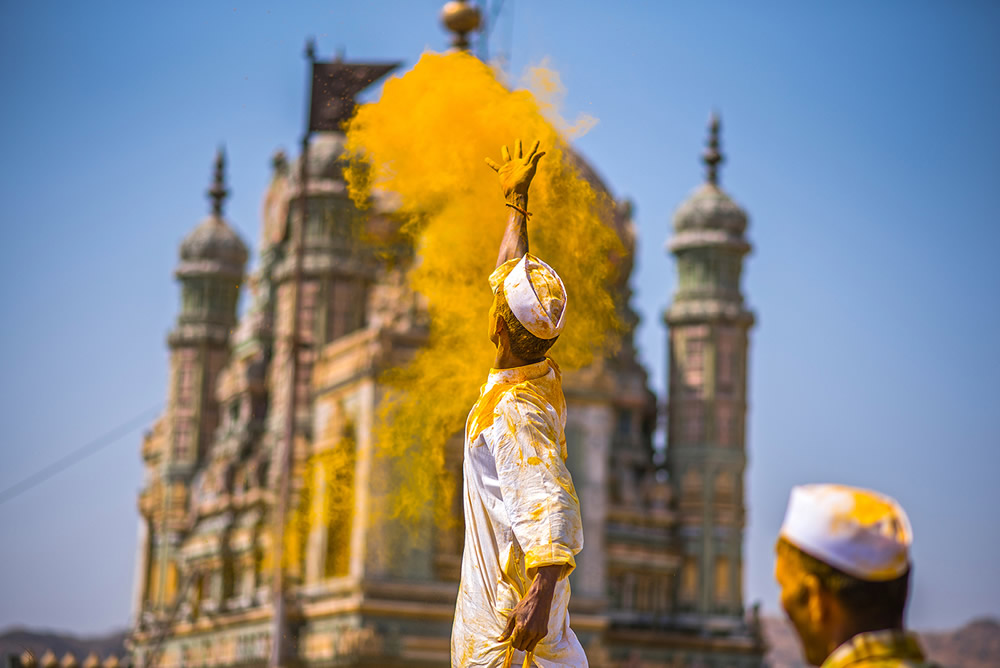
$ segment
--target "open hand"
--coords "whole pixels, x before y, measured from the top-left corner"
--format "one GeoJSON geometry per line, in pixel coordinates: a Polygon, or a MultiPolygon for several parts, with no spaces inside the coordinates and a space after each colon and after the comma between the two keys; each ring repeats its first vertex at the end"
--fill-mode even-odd
{"type": "Polygon", "coordinates": [[[536,172],[538,162],[545,152],[538,152],[539,142],[535,142],[528,156],[523,158],[522,142],[519,138],[515,143],[515,157],[512,158],[511,154],[506,145],[501,148],[501,154],[504,161],[504,165],[499,165],[490,158],[486,158],[486,162],[499,176],[500,182],[505,198],[509,199],[513,195],[526,196],[531,182],[536,172]]]}

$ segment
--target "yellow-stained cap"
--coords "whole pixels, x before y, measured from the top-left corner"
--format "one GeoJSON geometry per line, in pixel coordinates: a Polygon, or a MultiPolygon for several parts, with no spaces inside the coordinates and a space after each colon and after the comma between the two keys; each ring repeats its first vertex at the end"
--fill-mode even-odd
{"type": "Polygon", "coordinates": [[[502,286],[504,296],[515,318],[532,334],[541,339],[552,339],[559,335],[564,327],[567,299],[565,286],[555,270],[533,255],[526,254],[517,260],[511,260],[497,268],[489,280],[494,293],[502,286]]]}
{"type": "Polygon", "coordinates": [[[814,484],[793,487],[780,535],[806,553],[852,576],[869,581],[883,581],[900,577],[909,567],[909,549],[912,543],[912,530],[906,514],[900,505],[890,497],[873,491],[835,484],[814,484]]]}

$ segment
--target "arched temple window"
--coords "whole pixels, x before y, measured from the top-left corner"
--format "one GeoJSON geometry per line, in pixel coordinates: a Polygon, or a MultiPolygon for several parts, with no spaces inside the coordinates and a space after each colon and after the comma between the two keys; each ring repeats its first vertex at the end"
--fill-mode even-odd
{"type": "Polygon", "coordinates": [[[735,494],[735,487],[732,474],[727,471],[722,471],[717,473],[714,480],[713,489],[714,501],[721,503],[733,503],[735,494]]]}
{"type": "Polygon", "coordinates": [[[717,603],[727,603],[730,599],[731,579],[730,577],[731,567],[729,559],[725,556],[718,556],[715,561],[715,568],[714,587],[715,599],[717,603]]]}
{"type": "Polygon", "coordinates": [[[343,429],[341,438],[331,450],[324,464],[324,474],[327,479],[327,551],[325,557],[324,572],[327,577],[348,576],[350,568],[350,550],[354,511],[356,443],[355,428],[353,423],[349,422],[343,429]]]}
{"type": "Polygon", "coordinates": [[[684,559],[681,571],[681,588],[680,592],[682,600],[686,602],[693,602],[697,599],[698,579],[698,568],[696,560],[693,556],[687,556],[684,559]]]}
{"type": "Polygon", "coordinates": [[[681,481],[681,488],[682,496],[687,497],[697,496],[701,494],[703,486],[701,474],[695,468],[689,468],[684,474],[681,481]]]}

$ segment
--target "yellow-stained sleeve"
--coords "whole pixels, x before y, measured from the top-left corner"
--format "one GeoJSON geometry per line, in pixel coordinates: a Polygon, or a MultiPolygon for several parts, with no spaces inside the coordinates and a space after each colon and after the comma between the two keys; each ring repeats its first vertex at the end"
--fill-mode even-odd
{"type": "Polygon", "coordinates": [[[552,406],[533,392],[514,387],[497,406],[493,428],[496,467],[504,505],[510,519],[513,532],[525,555],[526,576],[532,578],[537,567],[564,564],[565,568],[560,577],[566,577],[575,567],[575,556],[583,547],[583,535],[579,503],[570,474],[563,458],[560,420],[552,406]]]}

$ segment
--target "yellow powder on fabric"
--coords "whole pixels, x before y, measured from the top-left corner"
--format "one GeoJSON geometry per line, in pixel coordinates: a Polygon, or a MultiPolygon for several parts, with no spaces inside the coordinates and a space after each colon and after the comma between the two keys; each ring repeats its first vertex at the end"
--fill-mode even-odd
{"type": "Polygon", "coordinates": [[[871,525],[893,516],[894,508],[887,502],[870,494],[856,491],[851,492],[853,505],[849,513],[850,517],[861,525],[871,525]]]}
{"type": "Polygon", "coordinates": [[[596,192],[574,167],[566,140],[594,124],[587,117],[570,124],[556,117],[556,105],[563,90],[556,74],[545,67],[532,68],[528,78],[540,91],[509,90],[486,64],[464,53],[425,53],[410,72],[386,81],[380,101],[360,106],[347,129],[347,151],[353,157],[346,171],[351,197],[363,208],[374,190],[390,193],[397,202],[403,232],[413,242],[419,258],[408,276],[411,286],[426,299],[431,320],[429,341],[405,367],[388,372],[377,434],[377,455],[395,460],[390,509],[405,524],[433,516],[438,523],[452,523],[450,495],[459,483],[445,475],[445,442],[461,429],[493,362],[495,349],[487,337],[487,315],[493,298],[487,280],[493,270],[508,214],[495,173],[483,162],[486,157],[499,161],[501,144],[512,148],[519,137],[528,148],[537,139],[545,152],[530,190],[529,249],[560,273],[569,295],[565,329],[549,354],[564,368],[579,368],[608,352],[621,325],[609,290],[615,278],[613,259],[623,255],[622,243],[609,223],[613,202],[596,192]]]}

